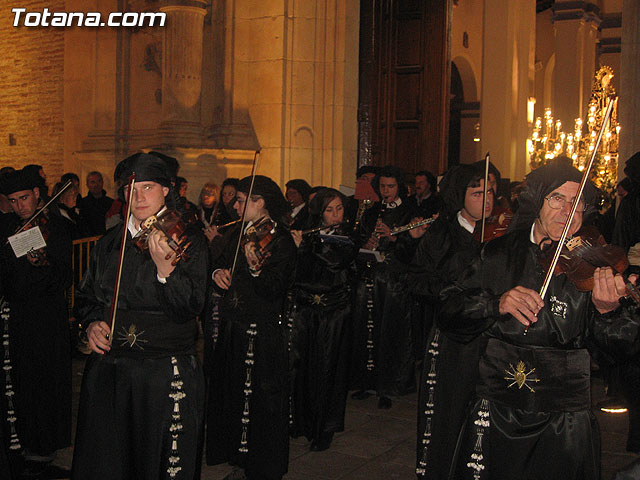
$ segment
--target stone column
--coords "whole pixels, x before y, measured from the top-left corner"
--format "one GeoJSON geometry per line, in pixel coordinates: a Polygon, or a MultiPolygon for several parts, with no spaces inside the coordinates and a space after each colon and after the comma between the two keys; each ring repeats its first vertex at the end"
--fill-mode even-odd
{"type": "Polygon", "coordinates": [[[190,1],[172,1],[170,5],[164,6],[159,10],[167,14],[163,45],[162,82],[162,120],[160,126],[162,142],[172,145],[179,145],[199,144],[202,140],[202,129],[200,116],[202,77],[203,32],[206,12],[206,0],[192,0],[190,1]]]}
{"type": "Polygon", "coordinates": [[[627,159],[636,152],[640,150],[640,72],[638,68],[640,64],[640,3],[636,0],[623,0],[622,11],[622,34],[621,57],[620,87],[619,96],[619,122],[621,126],[619,141],[619,179],[624,176],[622,170],[627,159]]]}
{"type": "Polygon", "coordinates": [[[555,68],[553,78],[553,117],[562,121],[564,130],[572,130],[576,118],[583,118],[586,114],[593,80],[596,69],[596,42],[598,38],[597,31],[601,21],[597,7],[587,2],[556,1],[552,20],[554,24],[555,36],[555,68]]]}
{"type": "Polygon", "coordinates": [[[500,171],[503,177],[519,180],[523,178],[528,164],[526,141],[528,131],[527,116],[527,100],[532,90],[532,83],[534,63],[535,27],[535,17],[536,13],[534,0],[524,0],[517,2],[505,2],[501,0],[484,0],[482,89],[480,106],[481,110],[481,142],[480,155],[490,152],[491,160],[500,171]]]}

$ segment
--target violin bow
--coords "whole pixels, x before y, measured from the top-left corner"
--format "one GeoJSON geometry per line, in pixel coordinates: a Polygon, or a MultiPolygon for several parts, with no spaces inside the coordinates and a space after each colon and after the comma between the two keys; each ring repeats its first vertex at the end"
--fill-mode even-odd
{"type": "Polygon", "coordinates": [[[488,151],[485,157],[485,165],[484,186],[483,195],[482,214],[481,233],[480,242],[483,243],[484,241],[485,226],[486,220],[486,212],[485,214],[488,189],[489,163],[490,155],[488,151]]]}
{"type": "Polygon", "coordinates": [[[230,274],[232,280],[236,268],[237,260],[245,226],[246,220],[246,216],[247,206],[252,194],[255,181],[260,151],[261,150],[256,150],[254,157],[251,177],[251,181],[249,190],[248,194],[246,198],[245,204],[241,218],[240,225],[240,233],[236,247],[234,257],[230,274]]]}
{"type": "Polygon", "coordinates": [[[119,261],[112,300],[110,314],[110,333],[107,337],[107,339],[112,340],[113,339],[115,324],[117,309],[117,303],[120,289],[123,266],[125,247],[127,235],[129,218],[130,218],[135,182],[135,171],[129,178],[128,186],[129,190],[128,194],[126,214],[124,220],[124,226],[121,240],[121,244],[119,256],[119,261]]]}
{"type": "Polygon", "coordinates": [[[26,230],[26,226],[30,224],[34,220],[43,212],[44,212],[49,205],[53,202],[72,184],[72,180],[68,180],[62,187],[59,192],[55,195],[42,207],[33,214],[14,234],[14,235],[26,230]]]}
{"type": "MultiPolygon", "coordinates": [[[[600,130],[597,136],[595,145],[589,161],[583,172],[583,174],[578,191],[573,201],[570,213],[564,227],[553,257],[551,264],[547,272],[542,286],[539,293],[541,298],[544,299],[561,253],[577,209],[578,204],[588,180],[588,177],[593,165],[606,126],[610,119],[614,105],[614,101],[610,98],[607,107],[601,126],[600,130]]],[[[526,335],[531,325],[525,327],[524,335],[526,335]]]]}

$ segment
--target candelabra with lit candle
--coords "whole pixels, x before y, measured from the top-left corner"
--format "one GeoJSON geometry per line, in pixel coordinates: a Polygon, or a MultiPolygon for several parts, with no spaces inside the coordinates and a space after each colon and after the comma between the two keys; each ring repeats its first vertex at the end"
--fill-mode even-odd
{"type": "Polygon", "coordinates": [[[551,108],[545,109],[544,120],[540,117],[536,119],[531,137],[527,140],[531,170],[536,169],[557,156],[564,155],[572,159],[575,166],[581,171],[585,168],[595,147],[597,135],[602,127],[602,122],[609,98],[615,102],[610,122],[605,126],[602,140],[594,160],[594,166],[589,177],[604,195],[600,206],[606,208],[614,198],[617,181],[618,149],[618,136],[621,128],[617,121],[617,108],[618,98],[611,83],[613,72],[610,67],[604,66],[596,73],[592,87],[591,96],[585,122],[580,118],[575,119],[573,133],[567,133],[562,130],[562,122],[558,119],[554,119],[551,108]]]}

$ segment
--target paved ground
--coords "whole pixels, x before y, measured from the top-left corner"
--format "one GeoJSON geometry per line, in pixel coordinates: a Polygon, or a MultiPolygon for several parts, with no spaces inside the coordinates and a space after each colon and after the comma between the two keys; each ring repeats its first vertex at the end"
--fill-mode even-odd
{"type": "MultiPolygon", "coordinates": [[[[289,471],[285,478],[289,480],[360,479],[372,480],[413,479],[414,475],[416,408],[417,394],[394,400],[391,410],[377,410],[375,397],[359,401],[349,400],[347,407],[345,432],[336,435],[330,449],[324,452],[308,452],[308,441],[301,439],[291,440],[289,471]]],[[[597,413],[602,433],[603,480],[610,480],[616,470],[633,461],[636,457],[625,452],[627,414],[614,415],[597,413]]],[[[202,480],[222,479],[232,468],[222,465],[213,467],[204,465],[202,480]]],[[[83,360],[74,360],[74,414],[77,407],[83,364],[83,360]]],[[[70,467],[72,452],[70,448],[61,452],[56,462],[60,466],[70,467]]],[[[593,403],[602,399],[604,394],[602,382],[595,378],[593,385],[593,403]]]]}

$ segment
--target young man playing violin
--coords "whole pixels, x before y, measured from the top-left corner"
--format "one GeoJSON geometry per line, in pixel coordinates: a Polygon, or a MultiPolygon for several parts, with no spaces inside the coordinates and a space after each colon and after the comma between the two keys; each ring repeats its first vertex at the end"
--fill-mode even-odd
{"type": "Polygon", "coordinates": [[[444,205],[439,217],[423,235],[420,227],[410,232],[413,237],[421,237],[413,262],[408,284],[419,308],[415,313],[419,318],[414,324],[423,325],[425,338],[421,343],[422,369],[419,389],[416,474],[421,478],[436,479],[446,479],[458,436],[458,432],[464,421],[466,408],[471,398],[475,385],[479,342],[461,343],[444,334],[438,326],[439,320],[434,314],[438,307],[440,291],[444,285],[457,279],[462,271],[479,255],[481,244],[474,236],[477,223],[481,222],[484,203],[486,217],[491,213],[494,198],[493,189],[489,188],[484,202],[484,170],[475,165],[460,165],[450,169],[440,183],[440,194],[444,205]]]}
{"type": "MultiPolygon", "coordinates": [[[[470,341],[478,337],[483,341],[475,391],[465,426],[462,430],[452,467],[453,477],[462,479],[551,478],[596,480],[600,478],[600,441],[598,427],[590,409],[590,360],[587,346],[594,344],[615,356],[632,355],[639,349],[638,331],[640,320],[634,308],[619,300],[626,292],[624,281],[608,267],[595,269],[593,291],[579,292],[564,273],[552,277],[544,299],[539,294],[546,273],[538,260],[541,247],[559,239],[578,191],[581,175],[568,158],[557,158],[527,175],[526,187],[519,198],[520,206],[509,233],[487,244],[480,255],[454,283],[440,292],[444,301],[438,315],[441,328],[461,341],[470,341]]],[[[577,233],[586,218],[594,211],[595,187],[588,183],[571,224],[569,235],[577,233]]]]}
{"type": "Polygon", "coordinates": [[[71,236],[65,225],[53,215],[43,211],[35,220],[31,220],[41,202],[37,186],[42,182],[24,169],[4,176],[0,185],[0,191],[9,198],[14,213],[4,215],[0,243],[0,277],[2,285],[0,297],[6,299],[9,315],[0,322],[0,328],[8,330],[8,343],[0,348],[8,350],[10,361],[8,373],[11,378],[7,383],[6,392],[15,391],[13,397],[7,395],[9,414],[0,421],[5,422],[3,428],[14,452],[21,452],[27,462],[24,474],[37,475],[53,459],[56,450],[67,447],[71,442],[71,365],[68,314],[65,290],[71,283],[71,236]],[[47,247],[17,257],[7,239],[29,220],[30,228],[39,228],[47,247]]]}
{"type": "Polygon", "coordinates": [[[184,257],[178,261],[164,234],[154,228],[147,238],[148,252],[131,239],[140,233],[143,221],[177,205],[173,184],[177,168],[176,160],[156,152],[136,154],[124,160],[116,167],[115,178],[124,184],[118,195],[124,203],[131,198],[131,216],[102,237],[92,251],[90,266],[83,279],[76,297],[77,316],[87,327],[88,343],[93,352],[87,361],[81,392],[72,478],[79,480],[120,479],[199,478],[204,414],[204,380],[195,349],[197,330],[196,318],[203,308],[207,279],[207,250],[205,237],[194,224],[186,227],[185,235],[191,243],[184,257]],[[120,286],[115,306],[115,327],[111,327],[111,308],[118,277],[120,286]],[[131,197],[129,179],[134,172],[135,182],[131,197]],[[121,252],[123,256],[122,273],[118,274],[121,252]],[[126,241],[122,252],[122,236],[126,227],[126,241]]]}
{"type": "Polygon", "coordinates": [[[246,177],[239,182],[235,207],[240,216],[244,213],[244,224],[240,223],[213,268],[213,281],[220,296],[219,307],[221,326],[214,353],[213,369],[210,373],[207,425],[207,464],[217,464],[227,462],[236,467],[227,479],[279,479],[287,472],[289,447],[288,427],[289,423],[288,335],[283,315],[283,307],[287,292],[293,282],[296,248],[290,233],[283,226],[289,210],[289,206],[277,185],[268,177],[256,175],[251,192],[252,177],[246,177]]]}

